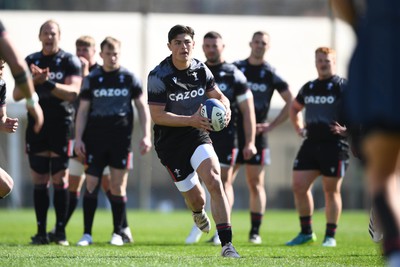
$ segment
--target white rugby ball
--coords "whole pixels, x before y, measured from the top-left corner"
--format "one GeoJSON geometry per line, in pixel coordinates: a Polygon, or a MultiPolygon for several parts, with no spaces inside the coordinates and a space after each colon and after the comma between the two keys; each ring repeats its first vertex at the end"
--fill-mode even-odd
{"type": "Polygon", "coordinates": [[[200,115],[204,117],[208,118],[211,124],[211,127],[213,131],[220,131],[225,128],[226,116],[226,110],[224,105],[217,99],[211,98],[206,100],[201,109],[200,115]]]}

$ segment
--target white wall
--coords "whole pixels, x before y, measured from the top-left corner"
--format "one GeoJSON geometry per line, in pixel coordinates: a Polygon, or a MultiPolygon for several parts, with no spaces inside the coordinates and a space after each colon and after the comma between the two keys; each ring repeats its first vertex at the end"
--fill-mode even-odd
{"type": "MultiPolygon", "coordinates": [[[[250,50],[248,45],[254,32],[260,30],[268,31],[271,36],[271,48],[267,55],[267,59],[277,70],[280,75],[289,82],[294,95],[306,81],[316,78],[316,73],[314,65],[314,50],[319,46],[335,46],[338,51],[338,74],[345,76],[347,67],[348,58],[352,50],[354,39],[352,34],[348,27],[342,23],[336,23],[337,32],[332,35],[332,24],[329,18],[301,17],[272,17],[250,16],[220,16],[169,14],[150,14],[145,17],[138,13],[70,12],[40,12],[0,11],[0,17],[19,50],[24,57],[29,54],[40,50],[41,45],[38,39],[38,32],[41,25],[46,19],[55,19],[61,26],[61,46],[64,50],[74,53],[75,49],[75,40],[82,35],[92,35],[99,44],[106,36],[112,36],[122,40],[122,64],[140,75],[145,84],[148,72],[170,53],[166,45],[168,31],[174,24],[184,24],[195,28],[195,57],[205,60],[201,47],[202,38],[207,31],[214,30],[222,34],[226,44],[225,57],[228,62],[248,57],[250,50]],[[333,43],[332,36],[334,35],[337,43],[333,43]]],[[[10,94],[13,87],[13,82],[10,75],[5,75],[10,94]]],[[[273,107],[279,107],[283,102],[276,95],[273,100],[273,107]]]]}

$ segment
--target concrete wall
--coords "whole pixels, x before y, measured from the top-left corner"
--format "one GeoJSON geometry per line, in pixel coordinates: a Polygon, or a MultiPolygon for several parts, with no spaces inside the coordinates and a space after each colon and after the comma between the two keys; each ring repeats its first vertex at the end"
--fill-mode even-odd
{"type": "MultiPolygon", "coordinates": [[[[195,38],[196,42],[195,57],[205,60],[201,49],[202,37],[207,31],[216,30],[222,34],[226,43],[225,57],[228,62],[248,57],[250,50],[248,44],[255,31],[264,30],[270,33],[272,39],[271,48],[267,55],[267,60],[276,67],[279,74],[289,82],[293,94],[297,94],[300,87],[309,80],[316,78],[314,63],[314,49],[323,45],[336,47],[338,54],[338,75],[346,76],[348,59],[353,47],[354,39],[350,29],[340,22],[332,23],[329,18],[299,17],[229,16],[190,15],[174,14],[149,14],[145,16],[138,13],[58,12],[12,12],[0,11],[0,16],[21,54],[25,56],[42,48],[38,39],[39,26],[47,19],[55,19],[61,26],[61,47],[65,50],[73,53],[75,49],[75,39],[82,35],[91,34],[99,43],[107,36],[114,36],[122,41],[122,64],[142,77],[145,87],[148,72],[170,53],[167,47],[167,32],[175,24],[183,24],[192,26],[196,32],[195,38]]],[[[165,207],[184,207],[184,203],[165,170],[160,164],[154,151],[143,158],[135,152],[135,168],[130,174],[128,192],[130,207],[152,208],[165,207]]],[[[0,135],[0,165],[10,172],[16,181],[16,189],[9,199],[0,204],[18,207],[31,205],[31,184],[28,165],[24,149],[25,107],[20,103],[13,103],[11,96],[13,81],[7,70],[5,76],[8,89],[9,115],[21,118],[20,129],[12,136],[0,135]]],[[[269,199],[268,208],[293,208],[293,200],[290,187],[292,163],[301,140],[294,133],[291,125],[287,122],[270,134],[269,140],[272,154],[272,165],[267,168],[266,186],[269,199]]],[[[360,208],[364,202],[361,181],[346,178],[343,189],[345,202],[343,207],[360,208]]],[[[248,208],[248,194],[243,173],[240,172],[236,182],[236,199],[235,208],[248,208]]],[[[283,102],[277,94],[272,103],[271,118],[275,117],[283,102]]],[[[137,152],[138,135],[137,130],[134,135],[133,148],[137,152]]],[[[321,199],[320,186],[317,182],[315,190],[316,197],[321,199]]],[[[357,167],[354,171],[350,170],[347,176],[355,176],[358,172],[357,167]]],[[[316,206],[324,204],[318,200],[316,206]]]]}

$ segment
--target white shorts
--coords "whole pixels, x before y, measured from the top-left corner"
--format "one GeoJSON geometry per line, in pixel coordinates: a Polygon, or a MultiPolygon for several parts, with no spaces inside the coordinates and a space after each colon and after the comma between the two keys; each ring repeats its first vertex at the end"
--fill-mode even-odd
{"type": "MultiPolygon", "coordinates": [[[[75,158],[70,158],[69,161],[69,165],[68,170],[69,168],[69,174],[75,176],[80,176],[84,175],[84,165],[79,161],[75,158]]],[[[105,175],[109,175],[110,173],[110,171],[109,166],[106,166],[103,171],[103,176],[105,175]]]]}
{"type": "Polygon", "coordinates": [[[199,180],[198,176],[196,171],[200,164],[206,159],[213,157],[217,157],[217,156],[212,145],[210,144],[204,144],[197,147],[190,160],[191,165],[194,170],[193,173],[189,174],[184,180],[174,183],[180,192],[186,192],[193,188],[197,183],[200,183],[199,180]]]}

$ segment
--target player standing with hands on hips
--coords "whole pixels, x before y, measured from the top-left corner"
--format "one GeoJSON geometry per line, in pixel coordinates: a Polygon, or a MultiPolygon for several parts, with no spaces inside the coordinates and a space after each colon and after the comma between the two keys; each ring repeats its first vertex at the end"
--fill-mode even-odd
{"type": "Polygon", "coordinates": [[[336,247],[335,235],[337,226],[342,210],[341,187],[345,171],[348,165],[349,147],[345,136],[346,128],[340,118],[340,111],[345,84],[345,80],[336,74],[336,51],[327,47],[321,47],[315,50],[315,64],[318,74],[318,79],[308,82],[301,88],[290,109],[290,118],[297,133],[305,138],[302,144],[294,162],[292,185],[296,208],[300,218],[301,232],[292,240],[285,244],[289,246],[293,246],[316,242],[316,237],[312,229],[312,217],[314,209],[314,204],[311,189],[315,180],[321,175],[325,199],[326,229],[325,236],[322,245],[326,247],[336,247]],[[299,115],[305,107],[305,124],[299,115]]]}
{"type": "MultiPolygon", "coordinates": [[[[250,45],[251,51],[250,56],[246,59],[234,62],[234,64],[246,75],[248,86],[252,91],[256,117],[256,130],[255,145],[258,153],[249,159],[245,158],[245,152],[247,140],[244,127],[238,127],[238,137],[239,151],[236,164],[234,168],[234,175],[235,177],[239,169],[240,165],[245,164],[246,179],[250,195],[249,206],[250,204],[250,212],[251,226],[249,234],[249,242],[256,244],[262,244],[262,239],[260,233],[260,229],[263,219],[266,207],[267,199],[265,188],[265,166],[270,164],[270,151],[268,147],[267,134],[287,119],[289,107],[292,100],[292,95],[289,89],[289,84],[279,76],[274,69],[264,58],[270,46],[270,37],[268,33],[261,31],[257,31],[253,35],[250,45]],[[278,115],[269,123],[267,122],[271,99],[276,90],[285,103],[278,115]]],[[[244,118],[239,112],[238,117],[238,125],[243,125],[244,118]]]]}
{"type": "Polygon", "coordinates": [[[193,213],[194,222],[204,232],[209,232],[211,228],[210,221],[204,209],[205,201],[205,193],[199,181],[199,176],[211,194],[211,209],[221,243],[222,249],[221,255],[225,257],[240,258],[232,244],[232,234],[229,203],[224,191],[220,175],[220,167],[218,158],[211,144],[211,140],[208,133],[211,129],[208,119],[200,115],[201,104],[208,98],[215,98],[221,101],[227,110],[227,124],[230,119],[230,104],[228,99],[224,96],[215,83],[212,73],[202,62],[192,57],[194,46],[194,31],[190,26],[176,25],[169,30],[167,45],[172,54],[166,58],[154,69],[148,74],[148,98],[151,116],[154,122],[154,142],[156,151],[162,163],[167,169],[189,208],[193,213]]]}

